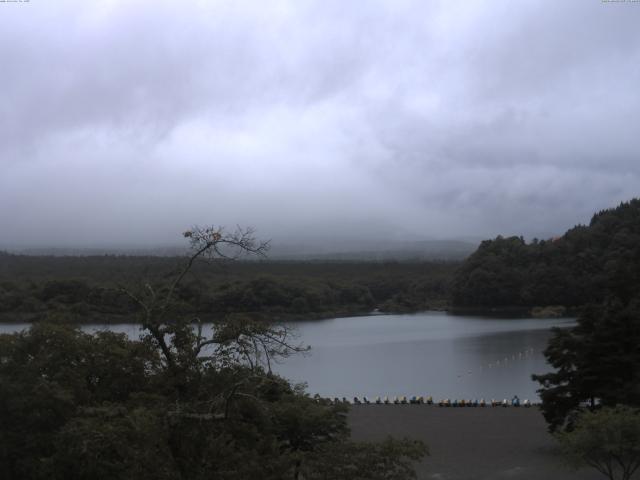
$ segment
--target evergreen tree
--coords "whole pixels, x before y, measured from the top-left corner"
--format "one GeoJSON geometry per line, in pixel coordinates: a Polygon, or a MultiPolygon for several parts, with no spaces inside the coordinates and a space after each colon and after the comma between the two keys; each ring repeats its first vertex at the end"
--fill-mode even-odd
{"type": "Polygon", "coordinates": [[[589,307],[580,317],[576,326],[568,329],[556,328],[547,348],[544,353],[548,361],[557,371],[532,377],[543,386],[539,391],[544,415],[552,430],[566,427],[571,429],[575,415],[582,410],[621,404],[640,406],[640,297],[626,303],[619,299],[611,299],[602,305],[589,307]]]}

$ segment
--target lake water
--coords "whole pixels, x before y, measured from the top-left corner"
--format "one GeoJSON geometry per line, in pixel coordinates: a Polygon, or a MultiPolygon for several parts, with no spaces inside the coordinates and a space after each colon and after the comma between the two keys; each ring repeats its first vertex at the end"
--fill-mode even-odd
{"type": "Polygon", "coordinates": [[[574,325],[575,321],[566,319],[503,319],[449,315],[443,312],[427,312],[416,314],[367,316],[295,323],[302,342],[313,347],[308,356],[288,359],[276,369],[283,375],[294,381],[307,381],[309,393],[318,393],[324,396],[360,396],[431,395],[435,398],[510,398],[516,394],[521,398],[537,399],[538,384],[530,379],[532,373],[545,373],[551,370],[542,353],[550,336],[550,327],[574,325]]]}
{"type": "MultiPolygon", "coordinates": [[[[537,399],[538,384],[530,379],[532,373],[546,373],[551,368],[546,362],[542,353],[550,336],[550,328],[554,326],[572,326],[574,319],[503,319],[449,315],[443,312],[426,312],[417,314],[379,315],[295,322],[299,342],[312,346],[309,354],[290,357],[274,367],[282,375],[295,382],[307,382],[309,393],[325,396],[361,396],[432,395],[435,399],[444,398],[510,398],[516,394],[521,398],[537,399]]],[[[134,339],[139,335],[139,327],[135,325],[114,325],[106,328],[126,333],[134,339]]],[[[15,331],[27,327],[23,324],[0,324],[0,333],[15,331]]],[[[92,326],[82,327],[89,332],[106,327],[92,326]]]]}

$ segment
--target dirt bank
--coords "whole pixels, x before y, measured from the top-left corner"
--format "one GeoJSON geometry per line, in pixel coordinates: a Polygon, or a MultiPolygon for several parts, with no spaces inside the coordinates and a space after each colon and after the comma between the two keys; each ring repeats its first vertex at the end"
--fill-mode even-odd
{"type": "Polygon", "coordinates": [[[565,466],[555,450],[555,442],[547,432],[543,417],[537,408],[446,408],[422,405],[362,405],[352,407],[349,415],[353,438],[361,440],[378,440],[390,434],[396,437],[406,436],[426,441],[431,453],[417,468],[419,479],[456,480],[486,480],[503,479],[526,480],[601,480],[605,477],[589,469],[573,472],[565,466]]]}

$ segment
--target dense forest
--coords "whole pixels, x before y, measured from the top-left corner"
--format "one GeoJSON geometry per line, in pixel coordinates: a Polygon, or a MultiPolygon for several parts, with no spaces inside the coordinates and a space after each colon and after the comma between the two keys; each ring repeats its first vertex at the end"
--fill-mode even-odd
{"type": "Polygon", "coordinates": [[[576,226],[560,237],[548,240],[534,240],[528,243],[521,237],[498,238],[482,242],[477,251],[466,260],[457,272],[452,285],[451,298],[454,307],[526,307],[559,305],[571,308],[594,302],[599,303],[612,292],[626,301],[637,291],[640,284],[640,199],[634,199],[615,208],[601,211],[593,216],[588,226],[576,226]]]}
{"type": "MultiPolygon", "coordinates": [[[[202,260],[196,263],[176,294],[180,302],[177,313],[196,315],[206,318],[216,318],[231,313],[248,313],[274,320],[327,317],[371,312],[375,309],[388,312],[403,312],[443,308],[447,306],[450,281],[459,263],[451,262],[345,262],[227,261],[219,259],[213,262],[202,260]]],[[[65,319],[81,322],[126,322],[136,314],[136,304],[121,291],[142,283],[160,283],[174,272],[184,259],[176,257],[96,256],[76,257],[30,256],[0,253],[0,320],[5,321],[28,321],[65,319]]]]}
{"type": "MultiPolygon", "coordinates": [[[[222,259],[212,262],[198,261],[179,289],[177,313],[195,315],[210,319],[233,313],[246,313],[272,320],[325,317],[366,313],[377,309],[383,312],[406,312],[453,307],[454,310],[512,308],[528,311],[534,307],[563,306],[571,310],[591,302],[600,302],[611,292],[622,298],[630,298],[640,285],[640,200],[635,199],[595,214],[588,226],[578,225],[557,238],[527,242],[521,237],[500,237],[482,242],[477,250],[462,263],[447,261],[367,262],[345,261],[226,261],[222,259]]],[[[177,257],[107,255],[99,256],[31,256],[0,253],[0,321],[31,321],[64,319],[81,322],[123,322],[135,317],[137,306],[121,290],[139,284],[160,282],[173,273],[183,259],[177,257]]]]}

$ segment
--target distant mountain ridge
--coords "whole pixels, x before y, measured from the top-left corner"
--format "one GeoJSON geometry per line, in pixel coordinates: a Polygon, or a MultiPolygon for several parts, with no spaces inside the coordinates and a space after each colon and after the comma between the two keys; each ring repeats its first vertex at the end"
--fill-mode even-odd
{"type": "Polygon", "coordinates": [[[187,252],[187,247],[171,246],[160,246],[158,247],[24,247],[26,248],[15,247],[6,249],[7,252],[21,255],[36,256],[93,256],[112,255],[135,256],[156,256],[169,257],[182,255],[187,252]]]}
{"type": "Polygon", "coordinates": [[[456,240],[422,240],[424,241],[401,242],[391,242],[380,245],[365,245],[360,249],[355,248],[319,253],[314,252],[300,253],[291,253],[282,248],[274,247],[270,252],[269,257],[275,260],[306,260],[321,261],[325,260],[350,261],[384,261],[395,260],[399,261],[420,260],[461,260],[467,257],[477,248],[477,244],[471,242],[456,240]]]}
{"type": "MultiPolygon", "coordinates": [[[[358,245],[354,243],[349,244],[330,246],[273,244],[267,254],[269,259],[274,260],[307,261],[374,261],[449,260],[456,261],[464,259],[476,249],[477,244],[470,241],[456,240],[422,240],[420,241],[371,242],[358,245]]],[[[179,246],[158,246],[154,247],[46,247],[14,248],[6,249],[11,253],[34,256],[89,256],[112,255],[137,256],[155,256],[168,257],[184,255],[188,248],[179,246]]]]}

